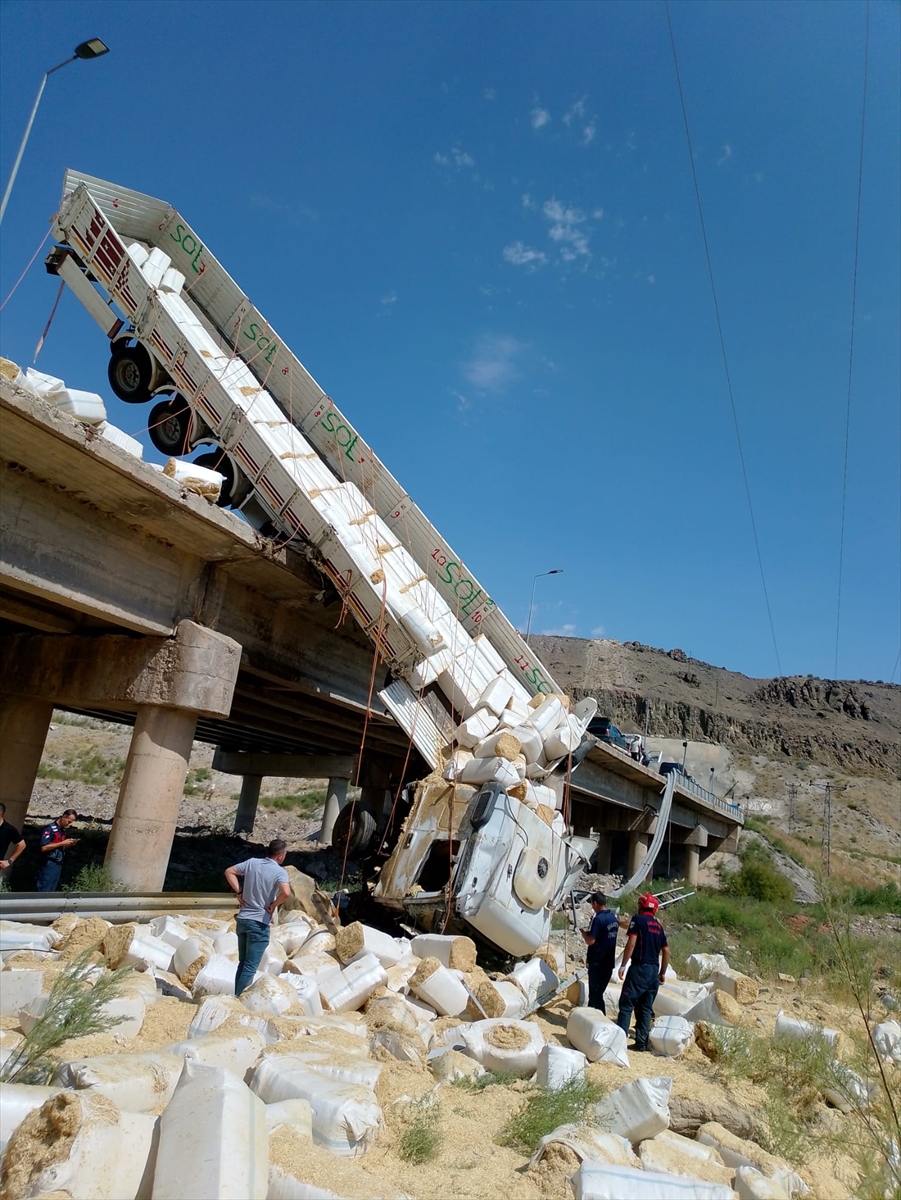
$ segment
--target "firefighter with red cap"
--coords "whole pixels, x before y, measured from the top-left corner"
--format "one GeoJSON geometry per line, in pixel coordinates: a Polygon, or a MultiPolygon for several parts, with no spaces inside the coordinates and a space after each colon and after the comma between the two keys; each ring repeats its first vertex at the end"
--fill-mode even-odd
{"type": "Polygon", "coordinates": [[[666,934],[656,916],[659,906],[657,898],[649,893],[639,896],[637,914],[633,916],[627,930],[627,939],[618,973],[622,981],[628,964],[629,969],[622,987],[617,1023],[628,1036],[633,1009],[635,1013],[635,1041],[631,1049],[644,1052],[650,1049],[648,1042],[654,1004],[660,983],[664,982],[670,956],[666,934]]]}

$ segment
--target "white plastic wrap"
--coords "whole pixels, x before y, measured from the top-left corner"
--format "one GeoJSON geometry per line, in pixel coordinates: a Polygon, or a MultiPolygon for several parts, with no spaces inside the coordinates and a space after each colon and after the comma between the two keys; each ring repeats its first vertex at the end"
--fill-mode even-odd
{"type": "Polygon", "coordinates": [[[63,380],[39,372],[32,368],[27,368],[25,374],[27,382],[46,402],[84,423],[96,425],[106,421],[107,413],[102,399],[98,394],[65,387],[63,380]]]}
{"type": "Polygon", "coordinates": [[[541,1138],[529,1162],[530,1169],[535,1167],[546,1154],[549,1148],[555,1145],[562,1145],[573,1151],[580,1161],[588,1160],[600,1165],[640,1167],[640,1161],[629,1142],[621,1136],[603,1132],[589,1124],[563,1124],[541,1138]]]}
{"type": "Polygon", "coordinates": [[[517,963],[508,977],[522,989],[529,1006],[535,1005],[540,998],[556,992],[559,986],[559,978],[548,964],[542,958],[534,957],[527,961],[517,963]]]}
{"type": "Polygon", "coordinates": [[[0,974],[0,1015],[7,1017],[17,1017],[18,1012],[47,992],[44,982],[43,971],[31,969],[14,969],[6,968],[0,974]]]}
{"type": "Polygon", "coordinates": [[[270,974],[264,974],[243,991],[239,999],[244,1008],[251,1012],[273,1016],[287,1012],[297,1000],[297,992],[291,985],[287,978],[277,977],[270,974]]]}
{"type": "Polygon", "coordinates": [[[213,995],[228,996],[233,996],[235,992],[236,964],[232,959],[223,955],[213,954],[198,973],[194,981],[193,990],[194,997],[198,999],[213,995]]]}
{"type": "Polygon", "coordinates": [[[315,981],[303,975],[292,972],[287,972],[278,978],[287,983],[294,991],[294,1003],[299,1006],[306,1015],[314,1016],[321,1015],[323,1011],[319,989],[315,981]]]}
{"type": "Polygon", "coordinates": [[[883,1061],[901,1064],[901,1025],[895,1020],[878,1023],[872,1030],[873,1042],[877,1052],[883,1061]]]}
{"type": "MultiPolygon", "coordinates": [[[[713,991],[704,996],[682,1013],[686,1020],[695,1023],[702,1021],[723,1026],[729,1026],[733,1023],[724,1013],[717,1000],[717,996],[726,994],[713,991]]],[[[735,1002],[729,996],[729,1002],[732,1006],[735,1002]]]]}
{"type": "Polygon", "coordinates": [[[341,970],[338,976],[331,976],[318,984],[323,1008],[335,1013],[341,1013],[359,1009],[378,987],[383,986],[387,979],[386,971],[374,954],[368,954],[341,970]]]}
{"type": "Polygon", "coordinates": [[[819,1037],[825,1040],[831,1046],[835,1046],[838,1036],[837,1031],[821,1026],[787,1017],[782,1009],[776,1015],[774,1037],[779,1038],[791,1038],[800,1039],[814,1037],[819,1037]]]}
{"type": "Polygon", "coordinates": [[[141,1054],[109,1055],[80,1059],[57,1065],[51,1081],[60,1087],[94,1091],[112,1101],[124,1112],[148,1112],[171,1099],[182,1068],[182,1060],[169,1053],[161,1051],[141,1054]]]}
{"type": "Polygon", "coordinates": [[[670,1119],[668,1103],[673,1081],[671,1077],[653,1077],[634,1080],[613,1092],[595,1106],[594,1119],[600,1128],[627,1138],[634,1145],[668,1128],[670,1119]]]}
{"type": "MultiPolygon", "coordinates": [[[[212,943],[199,937],[196,933],[190,933],[187,937],[177,942],[174,947],[171,966],[171,970],[181,978],[190,966],[201,956],[210,957],[212,953],[212,943]]],[[[171,943],[171,938],[166,940],[171,943]]]]}
{"type": "Polygon", "coordinates": [[[536,1082],[539,1086],[552,1091],[561,1088],[572,1080],[584,1077],[587,1060],[585,1055],[580,1051],[565,1047],[552,1043],[547,1043],[540,1052],[538,1058],[536,1082]]]}
{"type": "Polygon", "coordinates": [[[247,1027],[246,1033],[221,1036],[210,1034],[162,1047],[163,1052],[170,1053],[179,1058],[184,1059],[190,1056],[203,1065],[227,1069],[242,1080],[247,1069],[254,1065],[266,1045],[266,1039],[261,1032],[247,1027]]]}
{"type": "Polygon", "coordinates": [[[96,428],[102,438],[122,449],[129,454],[139,459],[143,459],[143,446],[138,440],[117,427],[104,420],[97,424],[96,428]]]}
{"type": "Polygon", "coordinates": [[[190,1039],[201,1037],[216,1030],[231,1017],[238,1017],[246,1011],[238,999],[212,996],[203,1000],[197,1008],[196,1013],[189,1028],[188,1035],[190,1039]]]}
{"type": "Polygon", "coordinates": [[[663,1016],[655,1019],[649,1038],[649,1042],[654,1052],[662,1056],[677,1057],[692,1043],[694,1034],[694,1024],[679,1016],[663,1016]]]}
{"type": "Polygon", "coordinates": [[[633,1168],[616,1166],[584,1160],[571,1179],[575,1200],[735,1200],[731,1186],[707,1183],[696,1179],[633,1168]]]}
{"type": "Polygon", "coordinates": [[[231,930],[225,930],[214,937],[213,942],[213,949],[216,954],[224,955],[237,961],[239,951],[239,947],[237,933],[231,930]]]}
{"type": "MultiPolygon", "coordinates": [[[[346,945],[342,937],[337,940],[336,952],[346,966],[351,962],[357,961],[365,955],[374,955],[385,969],[394,966],[400,961],[402,951],[397,939],[382,931],[358,922],[346,929],[354,929],[359,937],[361,945],[354,953],[342,958],[341,948],[346,945]]],[[[356,937],[351,944],[356,942],[356,937]]]]}
{"type": "Polygon", "coordinates": [[[725,1165],[737,1169],[743,1166],[752,1167],[767,1177],[774,1180],[789,1194],[808,1195],[810,1190],[802,1178],[785,1162],[771,1155],[755,1143],[738,1137],[716,1123],[708,1123],[701,1126],[696,1136],[697,1141],[714,1147],[725,1165]]]}
{"type": "Polygon", "coordinates": [[[469,1001],[469,994],[465,986],[445,967],[440,965],[426,980],[408,983],[411,990],[440,1014],[446,1016],[457,1016],[465,1010],[469,1001]]]}
{"type": "Polygon", "coordinates": [[[44,952],[54,949],[63,939],[62,935],[50,927],[5,920],[0,920],[0,954],[4,957],[20,951],[29,951],[44,952]]]}
{"type": "Polygon", "coordinates": [[[751,1166],[741,1166],[735,1172],[734,1189],[740,1200],[790,1200],[789,1193],[775,1180],[769,1178],[751,1166]]]}
{"type": "Polygon", "coordinates": [[[305,945],[301,953],[290,959],[286,965],[286,970],[296,972],[311,980],[320,988],[326,981],[341,977],[342,968],[336,957],[329,951],[309,952],[305,945]]]}
{"type": "Polygon", "coordinates": [[[366,1151],[375,1139],[383,1123],[382,1113],[371,1088],[328,1077],[290,1062],[290,1056],[281,1055],[263,1059],[255,1070],[250,1083],[251,1089],[267,1104],[289,1099],[303,1099],[309,1101],[312,1111],[313,1137],[316,1142],[341,1157],[351,1157],[366,1151]]]}
{"type": "Polygon", "coordinates": [[[721,954],[713,954],[695,953],[686,958],[686,975],[688,979],[698,981],[707,980],[715,970],[730,968],[727,959],[721,954]]]}
{"type": "Polygon", "coordinates": [[[528,1078],[537,1071],[539,1055],[546,1042],[538,1026],[530,1022],[496,1018],[461,1025],[453,1033],[462,1040],[468,1054],[479,1062],[486,1070],[500,1074],[510,1074],[522,1078],[528,1078]],[[510,1044],[521,1040],[522,1045],[510,1044]]]}
{"type": "Polygon", "coordinates": [[[54,1087],[47,1087],[10,1083],[4,1083],[0,1089],[0,1152],[1,1154],[13,1132],[29,1113],[42,1105],[45,1101],[58,1093],[61,1089],[54,1087]]]}
{"type": "Polygon", "coordinates": [[[161,1116],[158,1154],[153,1187],[153,1200],[266,1200],[268,1188],[268,1142],[265,1108],[262,1102],[246,1085],[225,1069],[204,1065],[188,1057],[172,1098],[161,1116]]]}
{"type": "Polygon", "coordinates": [[[312,1139],[313,1135],[312,1118],[312,1109],[308,1100],[294,1098],[265,1105],[265,1111],[267,1130],[271,1133],[278,1125],[288,1125],[302,1135],[312,1139]]]}
{"type": "Polygon", "coordinates": [[[572,1046],[583,1053],[590,1062],[600,1061],[613,1063],[625,1067],[629,1065],[626,1034],[621,1028],[597,1009],[589,1007],[579,1007],[571,1010],[567,1023],[566,1035],[572,1046]]]}

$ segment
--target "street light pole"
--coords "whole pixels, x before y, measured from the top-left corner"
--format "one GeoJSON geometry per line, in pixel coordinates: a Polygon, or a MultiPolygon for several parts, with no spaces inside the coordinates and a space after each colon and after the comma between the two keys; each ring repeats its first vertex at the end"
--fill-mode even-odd
{"type": "Polygon", "coordinates": [[[549,575],[563,573],[563,569],[553,569],[548,571],[536,574],[533,579],[525,640],[526,644],[529,644],[530,631],[533,611],[535,590],[537,579],[549,575]]]}
{"type": "Polygon", "coordinates": [[[10,178],[0,203],[0,223],[2,221],[34,121],[43,92],[50,74],[55,72],[77,59],[93,59],[108,53],[109,48],[99,39],[95,38],[82,43],[77,46],[73,55],[45,72],[41,81],[12,170],[10,178]]]}

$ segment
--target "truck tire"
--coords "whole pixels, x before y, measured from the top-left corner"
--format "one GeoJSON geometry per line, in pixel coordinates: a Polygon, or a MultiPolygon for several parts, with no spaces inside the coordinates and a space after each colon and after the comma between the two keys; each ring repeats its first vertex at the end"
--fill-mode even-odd
{"type": "Polygon", "coordinates": [[[224,451],[218,449],[200,454],[194,461],[196,465],[216,471],[223,475],[225,479],[216,502],[219,507],[228,507],[232,502],[235,485],[235,468],[229,457],[224,451]]]}
{"type": "Polygon", "coordinates": [[[190,450],[190,438],[192,415],[189,403],[182,397],[177,395],[153,406],[150,412],[148,424],[148,433],[155,447],[163,454],[171,456],[182,456],[190,450]]]}
{"type": "Polygon", "coordinates": [[[343,856],[345,851],[349,857],[359,857],[370,847],[376,831],[376,821],[373,813],[357,804],[348,804],[338,813],[333,830],[332,843],[333,852],[343,856]]]}
{"type": "Polygon", "coordinates": [[[149,353],[144,346],[138,344],[132,347],[119,348],[113,351],[108,367],[108,377],[111,388],[117,397],[127,403],[143,403],[150,399],[156,373],[155,365],[149,353]]]}

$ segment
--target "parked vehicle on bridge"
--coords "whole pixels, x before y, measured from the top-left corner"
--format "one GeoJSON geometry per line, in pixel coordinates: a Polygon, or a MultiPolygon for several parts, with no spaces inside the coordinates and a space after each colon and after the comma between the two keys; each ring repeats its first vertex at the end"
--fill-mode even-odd
{"type": "Polygon", "coordinates": [[[671,773],[691,781],[693,778],[684,767],[683,764],[676,761],[663,761],[659,763],[658,773],[665,776],[671,773]]]}
{"type": "Polygon", "coordinates": [[[613,745],[629,752],[630,746],[630,741],[616,726],[609,717],[595,717],[589,723],[587,733],[601,742],[613,745]]]}
{"type": "Polygon", "coordinates": [[[379,670],[378,699],[409,737],[430,774],[423,782],[403,778],[402,805],[377,833],[380,815],[353,804],[340,815],[333,844],[377,865],[372,897],[426,928],[466,928],[514,956],[533,952],[549,937],[551,915],[591,857],[598,839],[576,837],[563,814],[564,775],[581,748],[598,704],[592,699],[565,705],[550,673],[451,548],[177,211],[161,200],[68,170],[53,232],[58,243],[47,259],[48,270],[64,279],[99,324],[110,345],[109,385],[124,402],[152,404],[147,425],[156,449],[176,459],[203,452],[195,461],[222,475],[219,504],[239,513],[264,534],[294,545],[330,582],[373,645],[379,670]]]}

